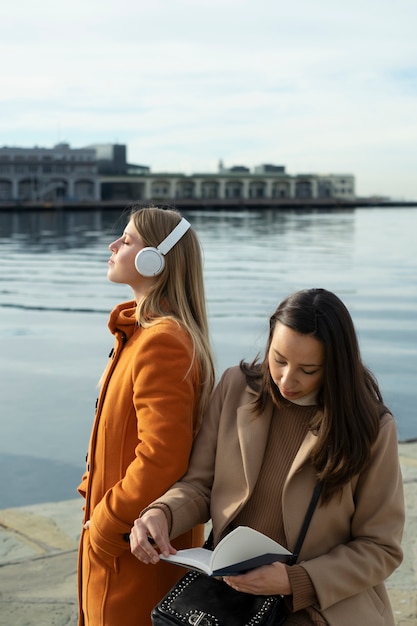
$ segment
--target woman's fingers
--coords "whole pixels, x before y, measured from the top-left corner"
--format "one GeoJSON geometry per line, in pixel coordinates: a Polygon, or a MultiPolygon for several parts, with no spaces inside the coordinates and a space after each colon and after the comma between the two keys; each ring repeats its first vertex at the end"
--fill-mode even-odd
{"type": "Polygon", "coordinates": [[[157,563],[160,559],[159,552],[166,556],[170,554],[175,554],[176,550],[171,545],[169,541],[168,526],[165,515],[159,508],[148,512],[142,517],[135,521],[130,534],[130,544],[132,554],[142,562],[147,564],[152,563],[157,563]]]}

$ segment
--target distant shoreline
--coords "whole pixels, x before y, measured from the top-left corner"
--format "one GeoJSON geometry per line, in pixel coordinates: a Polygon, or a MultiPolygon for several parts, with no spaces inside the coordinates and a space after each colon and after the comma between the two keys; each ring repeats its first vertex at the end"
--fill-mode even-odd
{"type": "MultiPolygon", "coordinates": [[[[417,208],[417,200],[409,201],[400,201],[372,198],[358,198],[350,201],[338,200],[333,198],[325,199],[321,198],[277,199],[218,199],[183,199],[179,200],[156,198],[150,201],[143,201],[144,205],[152,203],[187,210],[219,211],[224,210],[287,210],[291,209],[302,210],[348,210],[362,208],[417,208]]],[[[121,210],[135,203],[143,203],[139,200],[124,199],[107,201],[68,201],[64,200],[57,202],[0,202],[0,212],[15,211],[58,210],[121,210]]]]}

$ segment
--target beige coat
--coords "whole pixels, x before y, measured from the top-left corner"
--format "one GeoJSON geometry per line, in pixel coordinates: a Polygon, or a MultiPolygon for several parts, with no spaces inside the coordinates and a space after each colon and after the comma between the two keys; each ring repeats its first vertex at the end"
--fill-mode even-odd
{"type": "MultiPolygon", "coordinates": [[[[399,464],[396,426],[392,416],[387,414],[382,418],[380,432],[372,451],[372,461],[369,469],[346,485],[340,498],[335,498],[327,505],[316,509],[298,561],[307,571],[314,585],[318,599],[317,609],[322,613],[330,626],[394,626],[394,620],[383,581],[398,567],[402,559],[401,541],[404,522],[404,505],[402,479],[399,464]]],[[[250,409],[255,395],[246,384],[243,375],[236,366],[225,373],[216,390],[202,428],[196,440],[188,472],[164,497],[157,500],[169,505],[173,513],[172,538],[194,525],[212,519],[216,542],[251,495],[261,467],[273,410],[272,403],[261,417],[256,417],[250,409]]],[[[316,437],[309,431],[297,454],[285,482],[282,498],[283,519],[288,548],[293,550],[315,483],[314,471],[308,459],[316,437]]]]}

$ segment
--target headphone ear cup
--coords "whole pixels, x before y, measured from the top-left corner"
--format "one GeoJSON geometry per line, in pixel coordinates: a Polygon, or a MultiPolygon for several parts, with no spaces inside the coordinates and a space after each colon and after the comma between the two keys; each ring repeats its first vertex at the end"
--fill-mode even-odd
{"type": "Polygon", "coordinates": [[[163,255],[155,247],[145,247],[137,253],[135,260],[135,266],[138,272],[143,276],[150,277],[159,275],[163,270],[165,266],[165,260],[163,255]]]}

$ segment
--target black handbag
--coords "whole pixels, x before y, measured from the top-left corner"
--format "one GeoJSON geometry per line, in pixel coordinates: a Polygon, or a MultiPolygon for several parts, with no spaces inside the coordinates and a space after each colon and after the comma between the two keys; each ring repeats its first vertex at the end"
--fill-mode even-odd
{"type": "MultiPolygon", "coordinates": [[[[288,615],[285,606],[284,597],[280,595],[261,596],[236,591],[220,580],[195,571],[191,571],[181,578],[151,612],[152,626],[278,626],[284,623],[288,615]]],[[[294,552],[290,559],[289,564],[295,564],[321,491],[321,484],[317,483],[298,538],[294,552]]]]}

